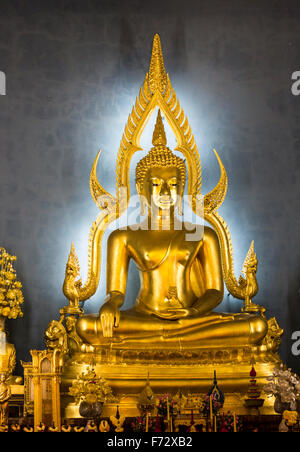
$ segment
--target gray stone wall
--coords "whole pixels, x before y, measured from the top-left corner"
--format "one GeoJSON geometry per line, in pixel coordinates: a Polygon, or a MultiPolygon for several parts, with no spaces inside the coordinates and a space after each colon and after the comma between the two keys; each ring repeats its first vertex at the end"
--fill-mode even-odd
{"type": "MultiPolygon", "coordinates": [[[[125,123],[149,64],[153,35],[158,32],[161,36],[166,66],[181,103],[188,116],[200,150],[203,169],[203,192],[212,189],[219,177],[219,169],[212,149],[217,148],[229,174],[228,194],[221,213],[229,224],[233,239],[237,276],[252,238],[259,258],[258,277],[261,290],[255,301],[266,305],[268,316],[276,316],[285,333],[281,350],[282,358],[300,373],[300,358],[291,353],[291,333],[300,329],[300,259],[299,236],[300,227],[299,196],[300,97],[291,94],[291,74],[300,69],[300,9],[297,1],[200,0],[180,2],[166,0],[149,2],[126,0],[0,1],[0,70],[6,74],[6,96],[0,96],[0,244],[18,256],[17,270],[24,287],[24,319],[8,322],[12,341],[16,344],[18,359],[29,360],[29,349],[43,347],[43,332],[50,320],[57,317],[64,300],[61,290],[68,253],[73,240],[85,275],[86,269],[88,232],[98,212],[89,192],[89,173],[98,149],[103,149],[98,176],[107,190],[114,192],[114,163],[125,123]]],[[[105,295],[105,271],[98,292],[86,305],[87,312],[97,312],[105,295]]],[[[138,289],[138,280],[135,268],[130,269],[126,307],[133,301],[138,289]]],[[[227,311],[239,310],[241,303],[226,295],[220,309],[227,311]]]]}

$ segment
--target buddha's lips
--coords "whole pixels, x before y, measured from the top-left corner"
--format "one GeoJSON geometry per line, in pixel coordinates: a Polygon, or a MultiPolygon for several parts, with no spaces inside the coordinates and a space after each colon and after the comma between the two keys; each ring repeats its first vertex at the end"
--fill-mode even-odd
{"type": "Polygon", "coordinates": [[[159,203],[165,205],[173,205],[173,203],[174,203],[172,198],[159,198],[159,203]]]}

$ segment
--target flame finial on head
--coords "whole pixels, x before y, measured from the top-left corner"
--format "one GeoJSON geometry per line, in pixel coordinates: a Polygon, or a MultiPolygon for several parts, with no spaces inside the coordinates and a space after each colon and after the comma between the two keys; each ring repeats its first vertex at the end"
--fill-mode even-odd
{"type": "Polygon", "coordinates": [[[158,110],[158,113],[154,130],[153,134],[152,141],[153,146],[157,147],[158,146],[166,146],[167,143],[165,131],[160,110],[158,110]]]}

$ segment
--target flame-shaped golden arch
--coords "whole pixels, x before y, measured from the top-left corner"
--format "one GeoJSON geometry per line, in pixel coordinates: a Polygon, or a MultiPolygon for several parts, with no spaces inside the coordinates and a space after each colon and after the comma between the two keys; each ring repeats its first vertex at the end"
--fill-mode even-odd
{"type": "MultiPolygon", "coordinates": [[[[154,110],[158,107],[166,119],[174,134],[178,144],[175,149],[183,154],[186,160],[188,173],[188,192],[192,210],[199,215],[196,205],[196,201],[201,193],[201,165],[199,152],[187,118],[182,108],[165,70],[159,35],[154,36],[152,53],[149,71],[145,78],[128,119],[119,148],[116,165],[116,197],[107,192],[98,181],[96,171],[100,150],[93,165],[90,177],[90,186],[92,197],[100,209],[104,210],[91,229],[89,245],[89,264],[88,277],[85,285],[82,289],[82,297],[87,298],[93,295],[99,282],[101,254],[101,243],[102,237],[109,223],[119,217],[128,207],[130,196],[129,169],[131,160],[135,152],[142,150],[140,143],[140,138],[147,123],[154,110]],[[126,200],[121,200],[122,188],[126,193],[126,200]]],[[[245,295],[245,290],[234,277],[232,248],[230,235],[227,225],[217,212],[217,210],[225,199],[228,181],[226,171],[219,156],[215,151],[220,166],[221,174],[219,182],[213,190],[204,196],[204,219],[211,224],[218,236],[221,250],[223,273],[225,283],[230,293],[236,297],[243,299],[245,295]]]]}

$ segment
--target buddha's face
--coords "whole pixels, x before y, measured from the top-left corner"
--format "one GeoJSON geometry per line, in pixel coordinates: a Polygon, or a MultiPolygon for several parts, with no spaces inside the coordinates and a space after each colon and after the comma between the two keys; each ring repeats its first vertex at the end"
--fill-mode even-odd
{"type": "Polygon", "coordinates": [[[168,167],[150,168],[145,176],[143,186],[143,191],[142,193],[145,197],[149,206],[153,205],[157,208],[165,211],[174,208],[181,200],[183,189],[181,175],[178,168],[172,166],[168,167]]]}

